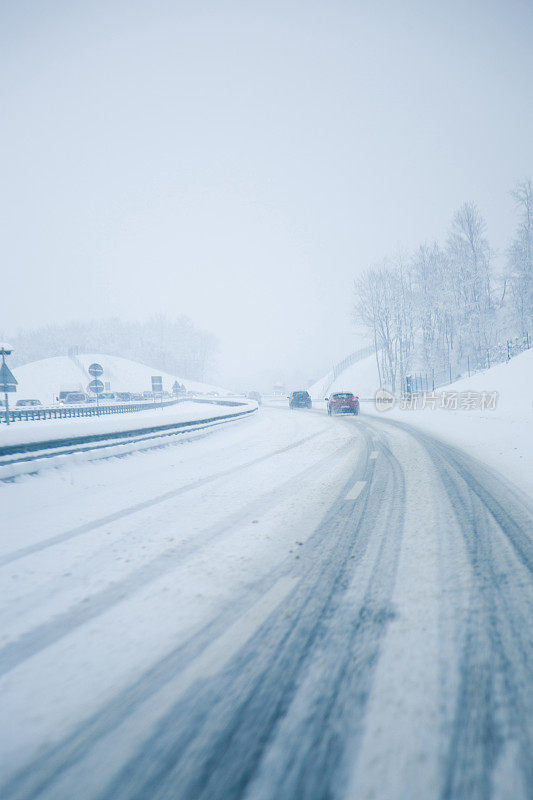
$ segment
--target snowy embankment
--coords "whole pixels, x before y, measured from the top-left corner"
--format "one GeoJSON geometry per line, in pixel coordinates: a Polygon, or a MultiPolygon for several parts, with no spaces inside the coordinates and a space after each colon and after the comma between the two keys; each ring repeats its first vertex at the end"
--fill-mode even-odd
{"type": "Polygon", "coordinates": [[[308,390],[313,400],[317,401],[323,400],[325,396],[336,392],[349,391],[366,400],[373,398],[379,383],[375,355],[371,355],[352,365],[345,370],[331,383],[331,372],[311,386],[308,390]]]}
{"type": "Polygon", "coordinates": [[[416,408],[405,408],[397,401],[395,408],[388,412],[379,414],[372,403],[364,403],[362,410],[385,418],[400,420],[457,446],[496,469],[533,497],[533,348],[506,362],[436,390],[437,408],[421,408],[425,401],[423,392],[418,400],[416,408]],[[460,407],[467,404],[468,394],[473,402],[479,402],[484,391],[488,398],[497,391],[495,409],[485,409],[460,407]],[[453,393],[457,393],[457,410],[437,407],[442,401],[454,402],[453,393]]]}
{"type": "Polygon", "coordinates": [[[127,392],[143,392],[151,389],[151,376],[161,376],[163,380],[163,389],[170,391],[175,380],[185,386],[188,391],[203,393],[214,391],[223,394],[225,390],[219,387],[182,378],[163,371],[157,368],[119,357],[98,353],[88,353],[73,357],[61,356],[44,359],[15,368],[13,372],[18,382],[17,393],[14,399],[23,398],[35,398],[47,405],[54,402],[61,388],[67,388],[84,392],[91,377],[87,371],[90,364],[94,362],[100,363],[104,371],[101,379],[110,385],[110,391],[127,392]]]}

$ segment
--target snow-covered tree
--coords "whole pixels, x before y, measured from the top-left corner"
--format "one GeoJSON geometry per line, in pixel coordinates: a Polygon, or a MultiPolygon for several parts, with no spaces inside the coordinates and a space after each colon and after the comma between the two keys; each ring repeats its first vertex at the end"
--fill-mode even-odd
{"type": "Polygon", "coordinates": [[[398,256],[394,261],[387,261],[366,271],[355,285],[356,299],[354,313],[356,321],[366,326],[373,338],[380,384],[390,387],[394,391],[400,386],[410,365],[413,341],[413,332],[412,291],[409,278],[402,259],[398,256]]]}
{"type": "Polygon", "coordinates": [[[459,356],[471,351],[480,356],[491,343],[492,326],[494,318],[494,310],[492,298],[491,251],[485,235],[486,227],[485,222],[475,203],[465,203],[454,216],[447,244],[449,287],[455,302],[456,315],[456,326],[455,346],[459,356]]]}
{"type": "Polygon", "coordinates": [[[518,226],[514,237],[508,250],[507,277],[512,305],[512,311],[518,333],[522,335],[533,330],[533,185],[530,178],[518,183],[512,193],[519,218],[518,226]]]}

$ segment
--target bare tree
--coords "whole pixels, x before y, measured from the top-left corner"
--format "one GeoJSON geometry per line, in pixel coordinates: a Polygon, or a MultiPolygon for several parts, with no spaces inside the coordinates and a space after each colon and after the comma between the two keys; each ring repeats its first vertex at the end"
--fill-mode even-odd
{"type": "Polygon", "coordinates": [[[398,255],[394,262],[385,261],[380,265],[367,270],[355,285],[355,319],[367,327],[373,339],[380,385],[388,386],[393,391],[401,384],[409,367],[414,338],[413,333],[412,292],[408,275],[402,259],[398,255]]]}
{"type": "Polygon", "coordinates": [[[465,203],[454,216],[448,239],[449,276],[451,281],[450,288],[455,298],[457,313],[457,344],[459,348],[459,355],[472,348],[480,354],[488,346],[491,335],[491,324],[494,315],[491,280],[491,251],[485,235],[486,225],[475,203],[465,203]]]}
{"type": "Polygon", "coordinates": [[[527,179],[518,183],[512,193],[519,218],[519,222],[515,235],[507,252],[507,279],[509,284],[513,307],[513,314],[518,331],[523,335],[527,330],[531,330],[533,323],[533,185],[531,179],[527,179]]]}

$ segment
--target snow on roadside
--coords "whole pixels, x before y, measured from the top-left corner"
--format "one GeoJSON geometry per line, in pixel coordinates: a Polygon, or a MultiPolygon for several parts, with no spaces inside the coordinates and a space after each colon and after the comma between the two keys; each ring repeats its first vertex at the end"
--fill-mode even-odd
{"type": "Polygon", "coordinates": [[[404,409],[397,403],[395,408],[385,413],[378,413],[372,403],[363,403],[362,410],[366,413],[375,414],[383,418],[400,420],[461,448],[471,455],[478,458],[500,472],[533,498],[533,348],[506,362],[436,390],[437,395],[455,393],[498,393],[496,406],[493,410],[467,409],[461,407],[461,394],[458,398],[458,410],[424,408],[404,409]]]}
{"type": "Polygon", "coordinates": [[[222,416],[258,406],[254,401],[242,401],[243,405],[219,405],[215,403],[196,403],[192,401],[185,401],[178,404],[155,409],[94,417],[85,417],[40,421],[16,422],[9,426],[5,425],[0,426],[0,446],[31,442],[46,441],[63,438],[141,429],[161,425],[169,425],[176,422],[194,421],[222,416]]]}

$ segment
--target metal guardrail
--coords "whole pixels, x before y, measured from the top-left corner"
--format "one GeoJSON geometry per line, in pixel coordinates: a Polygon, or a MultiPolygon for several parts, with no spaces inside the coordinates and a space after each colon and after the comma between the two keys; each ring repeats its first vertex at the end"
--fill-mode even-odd
{"type": "MultiPolygon", "coordinates": [[[[85,404],[75,405],[25,407],[10,409],[9,414],[10,422],[58,419],[80,417],[88,417],[148,410],[154,410],[184,402],[208,403],[220,405],[239,405],[239,402],[215,398],[200,398],[182,397],[169,400],[157,401],[152,400],[133,402],[124,402],[117,404],[101,404],[97,407],[94,403],[89,405],[85,404]]],[[[0,424],[5,422],[6,413],[4,408],[0,408],[0,424]]]]}
{"type": "MultiPolygon", "coordinates": [[[[170,406],[188,400],[192,400],[197,398],[176,398],[161,402],[146,401],[130,402],[123,402],[119,404],[104,404],[100,403],[98,407],[93,403],[89,405],[85,404],[75,405],[25,407],[9,409],[9,417],[11,422],[82,417],[101,416],[111,414],[132,412],[146,410],[153,410],[165,406],[170,406]]],[[[0,423],[5,423],[6,411],[0,407],[0,423]]]]}

